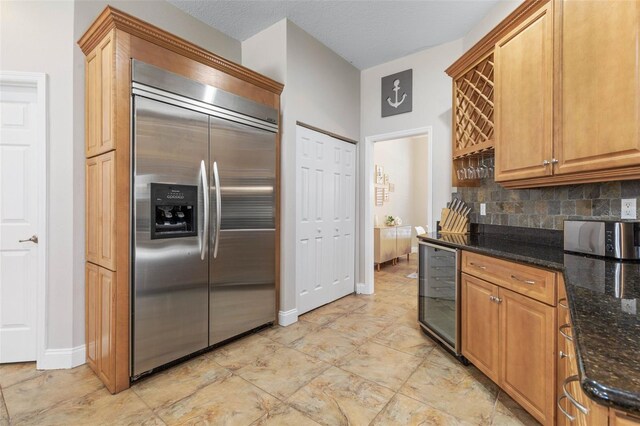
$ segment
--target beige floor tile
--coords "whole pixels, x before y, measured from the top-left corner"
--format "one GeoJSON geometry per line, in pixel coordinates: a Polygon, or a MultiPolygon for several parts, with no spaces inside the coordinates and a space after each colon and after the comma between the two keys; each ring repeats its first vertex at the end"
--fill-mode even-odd
{"type": "Polygon", "coordinates": [[[392,348],[415,356],[425,358],[435,347],[436,343],[429,337],[423,333],[418,325],[410,326],[393,324],[375,336],[373,340],[375,342],[392,348]]]}
{"type": "Polygon", "coordinates": [[[453,364],[456,360],[447,365],[430,362],[430,355],[425,362],[420,366],[401,389],[400,393],[427,404],[435,408],[448,413],[455,413],[457,418],[479,425],[487,425],[491,423],[493,410],[497,397],[497,387],[487,387],[479,382],[460,365],[453,364]]]}
{"type": "Polygon", "coordinates": [[[85,365],[68,370],[49,370],[29,380],[17,383],[2,390],[9,415],[13,422],[18,422],[25,418],[32,418],[44,411],[63,402],[85,396],[104,387],[97,376],[85,365]]]}
{"type": "Polygon", "coordinates": [[[389,325],[389,321],[375,316],[357,312],[354,312],[341,317],[330,323],[325,327],[339,331],[351,337],[359,343],[363,343],[380,332],[389,325]]]}
{"type": "Polygon", "coordinates": [[[273,326],[261,332],[260,334],[277,342],[284,345],[289,345],[294,341],[302,337],[315,331],[319,328],[319,325],[304,320],[300,320],[295,323],[285,327],[281,326],[273,326]]]}
{"type": "Polygon", "coordinates": [[[37,370],[35,362],[30,362],[26,363],[18,363],[0,364],[0,388],[6,388],[17,383],[34,378],[44,373],[44,370],[37,370]]]}
{"type": "Polygon", "coordinates": [[[345,312],[351,312],[363,306],[367,302],[364,298],[358,295],[348,295],[331,303],[331,305],[337,309],[340,309],[345,312]]]}
{"type": "Polygon", "coordinates": [[[258,334],[254,334],[243,338],[237,341],[215,350],[210,355],[214,361],[226,368],[233,370],[239,369],[253,362],[259,357],[272,353],[282,347],[282,345],[272,340],[258,334]]]}
{"type": "Polygon", "coordinates": [[[288,399],[289,404],[307,415],[319,423],[326,425],[365,425],[369,424],[393,396],[393,391],[334,367],[332,367],[310,383],[299,390],[288,399]]]}
{"type": "Polygon", "coordinates": [[[33,417],[24,418],[20,421],[14,422],[15,426],[22,425],[32,425],[36,424],[40,426],[51,425],[133,425],[153,426],[164,424],[142,400],[130,389],[126,390],[112,396],[107,389],[102,389],[79,398],[67,401],[33,417]]]}
{"type": "Polygon", "coordinates": [[[1,388],[0,389],[0,425],[4,426],[9,424],[9,417],[4,400],[4,399],[1,388]]]}
{"type": "Polygon", "coordinates": [[[378,297],[374,300],[372,300],[365,305],[355,311],[357,313],[364,313],[379,318],[383,318],[391,322],[408,313],[406,309],[384,302],[384,299],[378,297]]]}
{"type": "Polygon", "coordinates": [[[329,364],[295,350],[284,347],[271,354],[259,358],[254,362],[240,369],[236,373],[242,377],[260,388],[281,399],[285,399],[301,387],[330,367],[329,364]]]}
{"type": "Polygon", "coordinates": [[[447,413],[400,394],[396,394],[380,414],[375,419],[371,424],[377,426],[390,425],[445,425],[449,426],[466,425],[473,425],[470,423],[465,423],[451,415],[447,413]]]}
{"type": "Polygon", "coordinates": [[[289,405],[282,404],[270,411],[261,418],[251,425],[254,426],[281,426],[285,425],[298,426],[318,426],[319,424],[289,405]]]}
{"type": "Polygon", "coordinates": [[[338,362],[337,366],[345,370],[358,375],[381,385],[397,391],[421,363],[423,359],[372,342],[368,342],[360,347],[355,351],[338,362]]]}
{"type": "Polygon", "coordinates": [[[344,309],[333,306],[333,304],[329,304],[316,309],[302,315],[299,319],[305,321],[313,323],[319,325],[325,325],[348,313],[344,309]]]}
{"type": "Polygon", "coordinates": [[[332,363],[354,351],[358,346],[358,342],[349,336],[335,330],[327,328],[320,328],[315,332],[292,342],[291,347],[326,362],[332,363]]]}
{"type": "Polygon", "coordinates": [[[539,422],[535,419],[518,404],[505,393],[500,391],[496,405],[493,421],[493,425],[500,426],[504,425],[523,426],[538,426],[539,422]]]}
{"type": "Polygon", "coordinates": [[[170,406],[161,408],[155,411],[167,425],[181,424],[235,425],[247,425],[257,420],[280,403],[277,399],[237,376],[231,376],[220,382],[214,383],[199,390],[193,394],[182,399],[170,406]]]}
{"type": "Polygon", "coordinates": [[[132,390],[147,404],[154,409],[170,406],[181,399],[190,395],[202,388],[214,383],[218,383],[231,376],[231,372],[214,362],[210,356],[203,355],[142,380],[132,386],[132,390]]]}

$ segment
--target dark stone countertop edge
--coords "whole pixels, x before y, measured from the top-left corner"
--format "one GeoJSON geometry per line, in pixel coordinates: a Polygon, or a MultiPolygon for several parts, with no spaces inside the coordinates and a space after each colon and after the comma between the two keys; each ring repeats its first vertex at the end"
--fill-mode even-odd
{"type": "MultiPolygon", "coordinates": [[[[581,352],[582,348],[579,327],[573,327],[579,375],[581,387],[585,394],[598,404],[629,412],[640,413],[640,395],[626,390],[608,386],[590,378],[586,375],[581,352]]],[[[576,316],[571,285],[567,280],[564,264],[537,258],[520,255],[505,251],[472,246],[431,237],[427,234],[416,236],[419,240],[447,247],[460,249],[504,259],[555,270],[563,273],[567,295],[567,299],[572,325],[576,316]]]]}

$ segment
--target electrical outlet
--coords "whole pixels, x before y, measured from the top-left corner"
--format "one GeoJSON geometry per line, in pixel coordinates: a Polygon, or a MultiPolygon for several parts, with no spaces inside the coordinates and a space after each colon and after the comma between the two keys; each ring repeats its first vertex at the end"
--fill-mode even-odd
{"type": "Polygon", "coordinates": [[[621,199],[621,219],[637,219],[636,212],[636,198],[630,199],[621,199]]]}
{"type": "MultiPolygon", "coordinates": [[[[486,216],[486,203],[481,203],[480,206],[480,215],[482,216],[486,216]]],[[[634,201],[635,203],[635,200],[634,201]]]]}
{"type": "Polygon", "coordinates": [[[621,310],[627,314],[636,315],[637,311],[637,305],[636,303],[637,299],[621,299],[621,310]]]}

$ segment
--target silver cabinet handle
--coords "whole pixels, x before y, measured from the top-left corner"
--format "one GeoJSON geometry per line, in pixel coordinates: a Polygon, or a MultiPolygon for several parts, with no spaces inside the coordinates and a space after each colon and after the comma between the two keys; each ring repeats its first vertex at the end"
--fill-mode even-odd
{"type": "Polygon", "coordinates": [[[206,166],[203,159],[201,162],[201,177],[203,192],[204,216],[203,222],[204,226],[202,237],[201,246],[201,260],[205,260],[206,248],[208,245],[209,212],[209,188],[208,184],[206,166]]]}
{"type": "Polygon", "coordinates": [[[19,240],[17,241],[21,243],[26,242],[32,242],[36,244],[38,244],[38,236],[36,235],[32,235],[30,238],[26,239],[19,240]]]}
{"type": "Polygon", "coordinates": [[[489,295],[489,300],[499,304],[500,303],[502,302],[502,299],[498,297],[491,295],[490,297],[489,295]]]}
{"type": "Polygon", "coordinates": [[[499,297],[496,297],[495,300],[495,302],[499,304],[502,303],[503,299],[499,297]]]}
{"type": "Polygon", "coordinates": [[[562,307],[563,308],[568,309],[568,305],[566,304],[567,300],[566,298],[560,298],[558,301],[558,305],[562,307]]]}
{"type": "Polygon", "coordinates": [[[547,160],[544,160],[542,163],[542,165],[546,167],[547,166],[551,164],[551,162],[547,160]]]}
{"type": "Polygon", "coordinates": [[[218,162],[214,161],[213,168],[214,177],[216,190],[216,233],[214,245],[214,257],[216,259],[219,245],[220,234],[221,220],[221,193],[220,182],[217,163],[218,162]]]}
{"type": "Polygon", "coordinates": [[[511,277],[511,279],[528,284],[533,285],[537,282],[530,280],[522,279],[512,274],[511,277]]]}
{"type": "Polygon", "coordinates": [[[564,330],[572,327],[571,326],[571,325],[567,323],[568,324],[564,324],[559,327],[559,333],[569,341],[573,342],[573,337],[565,332],[564,330]]]}
{"type": "Polygon", "coordinates": [[[469,264],[474,267],[484,270],[488,269],[485,267],[487,266],[480,265],[473,262],[470,262],[469,264]]]}
{"type": "Polygon", "coordinates": [[[568,358],[570,356],[562,351],[559,351],[559,355],[560,359],[568,358]]]}
{"type": "Polygon", "coordinates": [[[551,164],[555,164],[559,163],[559,160],[555,158],[554,157],[551,161],[551,164]]]}
{"type": "Polygon", "coordinates": [[[588,416],[589,409],[580,403],[572,396],[567,388],[569,384],[574,382],[579,381],[579,377],[576,375],[568,377],[564,380],[562,387],[564,394],[571,403],[579,410],[584,414],[588,416]]]}
{"type": "Polygon", "coordinates": [[[558,398],[557,405],[560,411],[567,417],[570,422],[574,422],[576,417],[568,413],[562,406],[561,402],[565,399],[567,399],[568,398],[564,395],[563,395],[558,398]]]}

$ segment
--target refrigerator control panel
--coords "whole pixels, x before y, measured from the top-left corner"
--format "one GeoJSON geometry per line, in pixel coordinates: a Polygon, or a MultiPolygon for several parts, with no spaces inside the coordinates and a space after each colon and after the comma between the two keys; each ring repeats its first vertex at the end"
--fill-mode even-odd
{"type": "Polygon", "coordinates": [[[158,239],[197,236],[197,218],[198,186],[150,183],[151,228],[151,239],[158,239]]]}

